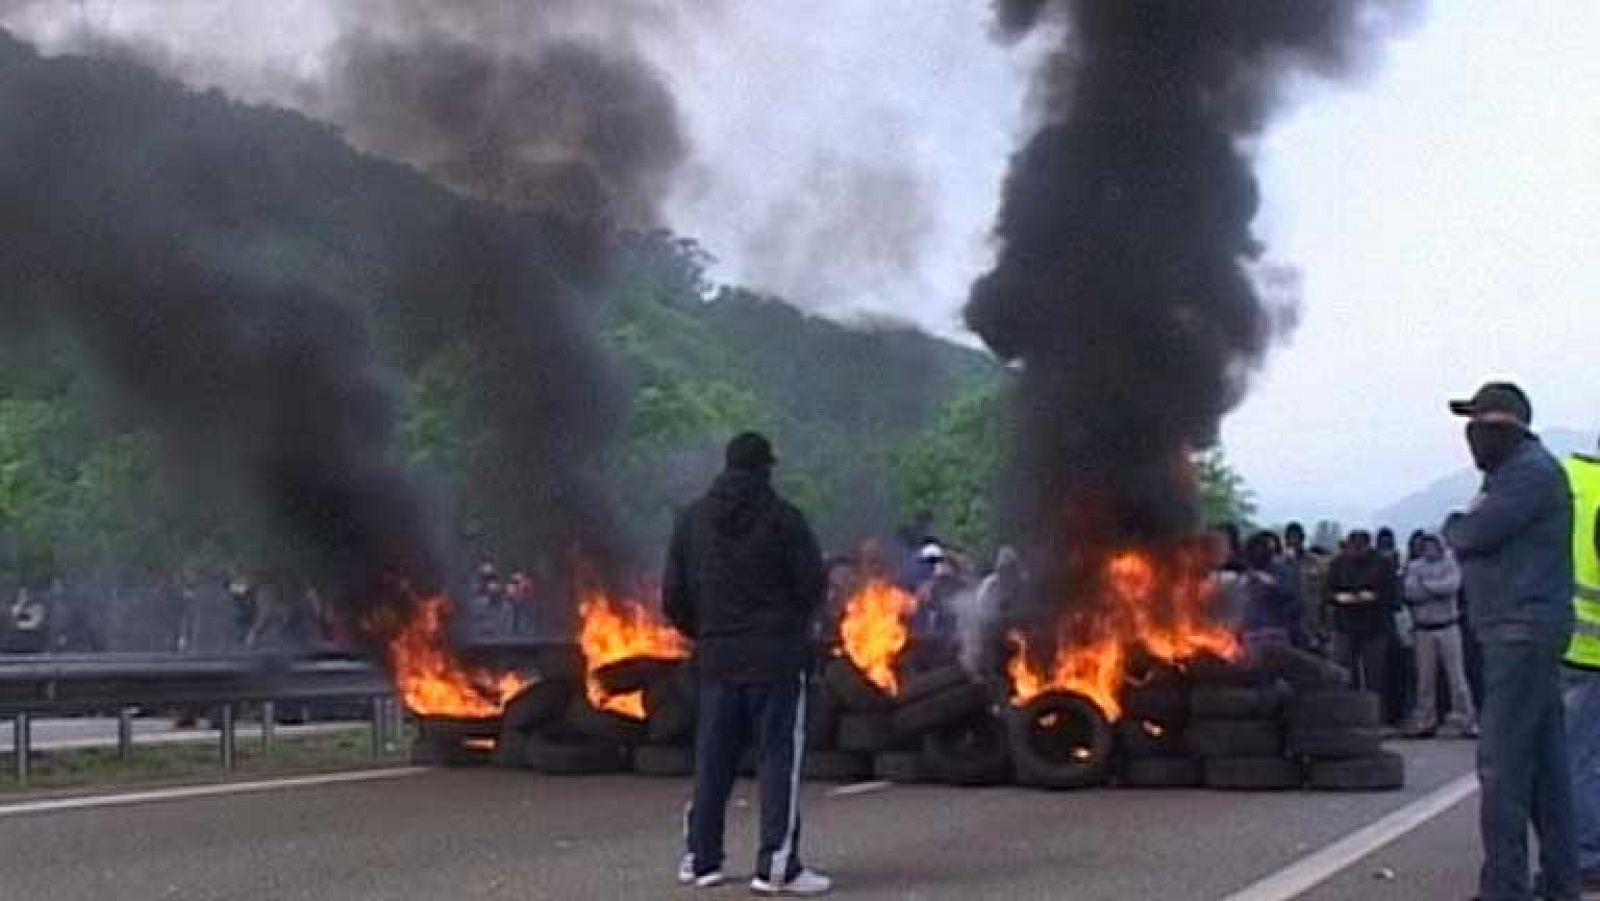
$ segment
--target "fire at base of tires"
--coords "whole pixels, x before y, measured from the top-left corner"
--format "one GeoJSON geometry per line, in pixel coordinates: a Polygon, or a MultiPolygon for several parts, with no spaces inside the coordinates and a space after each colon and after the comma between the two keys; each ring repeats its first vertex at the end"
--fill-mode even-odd
{"type": "MultiPolygon", "coordinates": [[[[905,674],[864,669],[844,653],[826,659],[810,681],[805,708],[806,749],[803,778],[827,783],[866,780],[975,786],[1016,785],[1056,791],[1114,785],[1135,789],[1200,788],[1234,791],[1385,791],[1404,787],[1404,759],[1384,749],[1378,697],[1345,688],[1345,673],[1316,657],[1287,649],[1273,649],[1244,664],[1201,655],[1186,665],[1153,665],[1120,692],[1114,714],[1085,694],[1052,687],[1021,699],[1005,679],[980,680],[953,661],[905,674]]],[[[558,776],[632,772],[647,777],[683,778],[692,775],[696,694],[692,663],[681,656],[636,655],[585,670],[575,649],[572,662],[554,667],[509,702],[499,719],[424,718],[415,756],[419,762],[444,765],[497,763],[558,776]]]]}

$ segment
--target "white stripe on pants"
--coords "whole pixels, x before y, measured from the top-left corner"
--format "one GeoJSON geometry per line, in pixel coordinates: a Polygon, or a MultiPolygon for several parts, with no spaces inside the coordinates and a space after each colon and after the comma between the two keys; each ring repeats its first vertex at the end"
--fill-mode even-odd
{"type": "Polygon", "coordinates": [[[783,842],[773,855],[767,876],[770,882],[779,883],[787,880],[790,860],[793,855],[799,821],[799,800],[801,774],[806,741],[807,675],[803,670],[799,677],[799,694],[792,736],[793,746],[791,770],[789,776],[789,806],[786,832],[783,842]]]}

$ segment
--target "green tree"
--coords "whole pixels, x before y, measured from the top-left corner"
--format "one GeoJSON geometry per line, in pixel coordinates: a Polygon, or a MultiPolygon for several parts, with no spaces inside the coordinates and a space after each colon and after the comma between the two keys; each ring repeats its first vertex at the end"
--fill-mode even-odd
{"type": "Polygon", "coordinates": [[[1208,523],[1233,522],[1243,526],[1251,523],[1257,511],[1254,495],[1243,478],[1228,462],[1220,446],[1195,455],[1203,515],[1208,523]]]}
{"type": "Polygon", "coordinates": [[[997,378],[976,383],[945,404],[930,427],[915,435],[892,456],[891,469],[902,518],[922,512],[931,513],[936,529],[960,547],[974,553],[987,554],[995,543],[992,494],[999,475],[1003,450],[999,428],[1002,381],[997,378]]]}

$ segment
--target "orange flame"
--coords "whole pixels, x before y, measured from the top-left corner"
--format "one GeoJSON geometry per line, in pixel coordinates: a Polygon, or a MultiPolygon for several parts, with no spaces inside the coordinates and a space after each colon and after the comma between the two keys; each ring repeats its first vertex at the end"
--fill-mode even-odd
{"type": "Polygon", "coordinates": [[[870,579],[847,602],[839,628],[843,649],[850,660],[872,683],[891,696],[899,694],[899,679],[894,667],[909,641],[909,621],[917,603],[916,598],[885,579],[870,579]]]}
{"type": "Polygon", "coordinates": [[[1150,657],[1177,666],[1205,652],[1230,659],[1238,656],[1239,642],[1230,631],[1209,621],[1206,614],[1212,595],[1208,569],[1197,549],[1181,548],[1164,561],[1145,551],[1122,551],[1109,555],[1102,565],[1099,603],[1080,606],[1059,622],[1055,654],[1048,667],[1040,669],[1030,656],[1027,637],[1013,631],[1010,635],[1014,651],[1008,663],[1013,703],[1019,706],[1050,690],[1074,691],[1094,701],[1111,721],[1121,716],[1120,692],[1127,677],[1131,649],[1142,648],[1150,657]]]}
{"type": "Polygon", "coordinates": [[[532,682],[513,671],[494,675],[485,670],[467,669],[449,647],[447,627],[453,608],[451,600],[443,595],[434,595],[418,602],[409,620],[394,631],[386,646],[388,660],[398,692],[408,709],[418,715],[469,718],[487,718],[499,715],[507,702],[532,682]]]}
{"type": "Polygon", "coordinates": [[[601,590],[590,589],[579,604],[581,624],[579,645],[585,659],[587,700],[596,709],[610,711],[635,720],[644,720],[646,715],[641,691],[609,696],[594,674],[599,668],[615,662],[642,657],[681,659],[689,655],[688,642],[676,630],[664,623],[642,604],[626,599],[613,599],[601,590]]]}

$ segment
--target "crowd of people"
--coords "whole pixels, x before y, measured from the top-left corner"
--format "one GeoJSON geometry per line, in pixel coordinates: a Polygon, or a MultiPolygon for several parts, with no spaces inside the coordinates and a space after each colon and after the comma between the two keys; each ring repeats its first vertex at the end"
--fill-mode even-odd
{"type": "Polygon", "coordinates": [[[71,582],[58,578],[44,585],[25,585],[14,589],[10,605],[0,605],[0,654],[132,652],[213,653],[247,650],[292,649],[350,650],[355,645],[316,588],[289,573],[238,570],[217,576],[179,575],[137,587],[71,582]]]}
{"type": "Polygon", "coordinates": [[[1442,730],[1453,736],[1476,737],[1476,691],[1481,691],[1481,677],[1461,599],[1462,571],[1444,536],[1421,530],[1413,532],[1402,551],[1391,528],[1353,530],[1331,548],[1308,546],[1305,527],[1293,521],[1280,531],[1259,530],[1243,541],[1238,528],[1228,523],[1215,527],[1217,619],[1236,629],[1245,647],[1252,652],[1267,644],[1286,644],[1327,656],[1350,670],[1352,684],[1382,697],[1386,721],[1413,737],[1430,737],[1442,730]]]}

